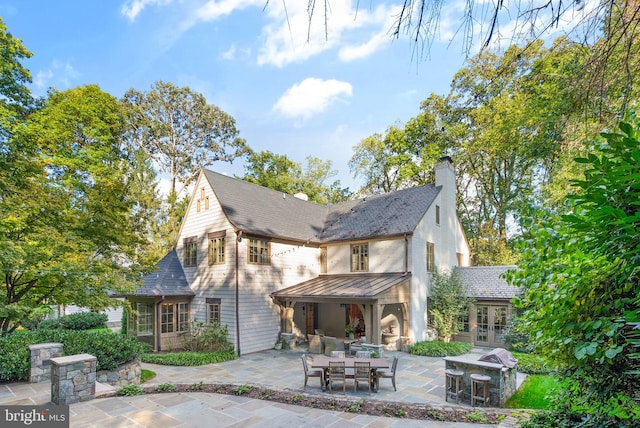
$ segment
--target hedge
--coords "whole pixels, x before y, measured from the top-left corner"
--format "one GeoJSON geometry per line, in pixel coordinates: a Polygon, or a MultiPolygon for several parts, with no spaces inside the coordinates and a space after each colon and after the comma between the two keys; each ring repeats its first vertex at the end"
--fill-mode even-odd
{"type": "Polygon", "coordinates": [[[471,350],[473,346],[469,343],[463,342],[447,342],[447,343],[440,341],[421,341],[415,343],[410,349],[411,354],[416,355],[434,357],[456,356],[465,354],[471,350]]]}
{"type": "Polygon", "coordinates": [[[30,364],[29,346],[42,343],[58,342],[64,345],[64,355],[71,355],[86,353],[93,355],[97,358],[97,370],[113,370],[120,364],[138,359],[144,353],[149,351],[149,347],[130,336],[118,334],[108,331],[98,331],[94,332],[54,329],[52,330],[17,331],[6,337],[0,337],[0,382],[11,381],[29,380],[30,364]]]}
{"type": "Polygon", "coordinates": [[[83,312],[63,316],[56,319],[48,319],[40,322],[37,327],[39,329],[56,329],[79,330],[87,330],[96,328],[105,327],[109,317],[105,313],[87,312],[83,312]]]}

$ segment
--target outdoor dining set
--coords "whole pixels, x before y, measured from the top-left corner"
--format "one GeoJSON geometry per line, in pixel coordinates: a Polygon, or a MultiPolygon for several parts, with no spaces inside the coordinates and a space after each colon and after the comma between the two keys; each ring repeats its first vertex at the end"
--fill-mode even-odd
{"type": "Polygon", "coordinates": [[[304,386],[305,390],[309,378],[316,377],[320,379],[320,384],[323,391],[328,390],[333,391],[334,383],[338,382],[342,387],[344,393],[346,393],[347,380],[353,380],[354,391],[358,390],[359,385],[367,386],[368,390],[376,392],[379,388],[379,382],[381,378],[390,378],[395,391],[396,390],[395,377],[398,362],[398,358],[394,356],[391,365],[386,358],[371,357],[371,352],[363,351],[357,352],[354,358],[346,357],[344,351],[332,351],[329,356],[320,355],[309,358],[306,353],[301,356],[305,375],[304,386]]]}

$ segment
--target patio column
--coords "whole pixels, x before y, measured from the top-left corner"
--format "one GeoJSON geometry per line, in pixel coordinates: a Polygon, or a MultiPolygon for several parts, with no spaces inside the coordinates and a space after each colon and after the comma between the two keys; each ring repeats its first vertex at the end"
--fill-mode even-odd
{"type": "Polygon", "coordinates": [[[372,315],[371,313],[372,323],[371,334],[372,336],[369,341],[370,343],[375,344],[380,344],[381,340],[380,318],[382,311],[379,304],[378,305],[377,301],[371,305],[372,309],[372,315]]]}

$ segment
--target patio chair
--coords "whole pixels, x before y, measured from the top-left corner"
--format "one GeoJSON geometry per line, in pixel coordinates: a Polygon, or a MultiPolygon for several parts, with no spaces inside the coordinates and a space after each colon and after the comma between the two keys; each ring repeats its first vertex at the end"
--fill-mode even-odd
{"type": "Polygon", "coordinates": [[[371,358],[371,351],[357,351],[355,355],[356,358],[371,358]]]}
{"type": "Polygon", "coordinates": [[[329,368],[327,374],[328,377],[327,380],[329,391],[332,392],[333,383],[336,381],[341,381],[343,386],[343,393],[347,394],[346,393],[346,385],[345,366],[345,362],[335,362],[329,361],[329,368]]]}
{"type": "Polygon", "coordinates": [[[360,362],[356,361],[354,364],[354,391],[357,391],[359,381],[366,381],[370,392],[371,392],[371,385],[373,380],[372,375],[371,367],[369,362],[360,362]]]}
{"type": "Polygon", "coordinates": [[[318,335],[313,335],[309,334],[307,335],[309,344],[308,346],[309,348],[309,352],[312,354],[322,354],[324,351],[323,343],[321,337],[318,335]]]}
{"type": "Polygon", "coordinates": [[[394,356],[391,368],[390,370],[378,370],[376,376],[376,381],[377,389],[379,389],[379,378],[390,378],[395,392],[396,390],[397,392],[395,378],[398,361],[398,358],[394,356]]]}
{"type": "Polygon", "coordinates": [[[306,389],[308,378],[313,377],[317,377],[320,379],[320,383],[322,390],[324,387],[323,380],[323,370],[319,369],[309,370],[308,365],[307,358],[307,354],[302,354],[302,360],[304,371],[305,378],[304,381],[304,385],[303,389],[306,389]]]}
{"type": "Polygon", "coordinates": [[[345,351],[331,351],[330,353],[330,357],[335,358],[345,358],[345,351]]]}

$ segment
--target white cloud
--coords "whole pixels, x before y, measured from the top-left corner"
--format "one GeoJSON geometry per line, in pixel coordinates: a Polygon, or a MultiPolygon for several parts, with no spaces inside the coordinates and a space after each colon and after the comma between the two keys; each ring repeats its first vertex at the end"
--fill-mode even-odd
{"type": "Polygon", "coordinates": [[[390,37],[386,32],[382,32],[375,35],[366,42],[356,46],[347,46],[339,50],[339,57],[344,61],[350,61],[367,57],[379,50],[383,47],[388,45],[391,42],[390,37]]]}
{"type": "Polygon", "coordinates": [[[345,52],[344,59],[351,59],[368,55],[385,45],[378,39],[380,34],[388,32],[389,26],[389,18],[394,16],[397,9],[382,5],[372,10],[357,6],[357,2],[349,1],[332,2],[325,12],[324,4],[317,4],[310,19],[307,1],[286,2],[287,7],[286,11],[279,3],[270,3],[266,10],[270,21],[262,30],[264,41],[257,59],[259,65],[270,64],[281,67],[290,63],[301,62],[313,56],[345,43],[350,39],[362,38],[364,33],[375,34],[363,36],[373,38],[345,52]]]}
{"type": "Polygon", "coordinates": [[[38,89],[45,89],[49,87],[58,85],[67,88],[73,86],[73,80],[77,78],[81,74],[68,62],[62,62],[54,59],[48,69],[38,71],[33,81],[33,82],[38,89]]]}
{"type": "Polygon", "coordinates": [[[351,97],[353,91],[350,83],[332,79],[326,80],[315,78],[308,78],[297,84],[293,85],[282,95],[272,109],[287,117],[307,119],[315,114],[323,112],[331,104],[343,97],[351,97]]]}
{"type": "Polygon", "coordinates": [[[235,44],[232,44],[230,48],[226,51],[222,53],[221,58],[227,60],[233,60],[235,57],[237,49],[235,44]]]}
{"type": "Polygon", "coordinates": [[[238,10],[253,6],[264,6],[264,0],[209,0],[196,11],[196,15],[200,21],[206,22],[218,19],[222,17],[227,16],[238,10]]]}
{"type": "Polygon", "coordinates": [[[142,10],[148,6],[155,5],[166,5],[172,3],[173,0],[127,0],[122,6],[120,12],[131,21],[134,21],[138,15],[142,12],[142,10]]]}

